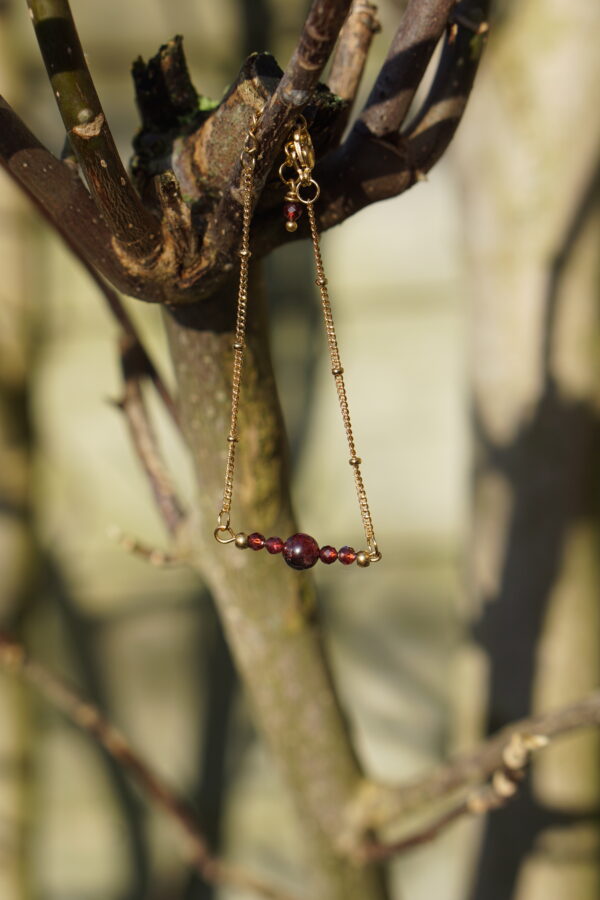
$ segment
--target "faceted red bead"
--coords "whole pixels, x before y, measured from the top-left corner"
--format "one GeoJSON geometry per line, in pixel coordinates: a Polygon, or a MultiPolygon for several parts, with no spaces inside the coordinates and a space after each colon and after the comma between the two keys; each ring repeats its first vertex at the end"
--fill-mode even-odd
{"type": "Polygon", "coordinates": [[[339,550],[338,554],[338,558],[341,563],[345,565],[351,565],[355,560],[357,555],[354,549],[348,546],[344,546],[339,550]]]}
{"type": "Polygon", "coordinates": [[[291,567],[299,570],[311,568],[316,563],[319,558],[319,548],[315,539],[308,535],[303,533],[298,533],[288,538],[284,545],[283,552],[283,556],[287,564],[291,567]]]}
{"type": "Polygon", "coordinates": [[[298,203],[289,202],[284,205],[283,212],[285,217],[289,221],[295,222],[301,215],[302,213],[302,205],[298,203]]]}
{"type": "Polygon", "coordinates": [[[284,547],[284,543],[282,539],[278,537],[269,537],[265,542],[265,546],[267,550],[270,554],[276,554],[282,552],[284,547]]]}
{"type": "Polygon", "coordinates": [[[331,546],[327,545],[322,547],[320,551],[320,558],[322,562],[328,565],[336,561],[338,557],[338,553],[336,549],[331,546]]]}
{"type": "Polygon", "coordinates": [[[259,533],[253,533],[248,536],[247,543],[248,541],[248,547],[256,551],[262,549],[265,545],[265,539],[263,535],[259,533]]]}

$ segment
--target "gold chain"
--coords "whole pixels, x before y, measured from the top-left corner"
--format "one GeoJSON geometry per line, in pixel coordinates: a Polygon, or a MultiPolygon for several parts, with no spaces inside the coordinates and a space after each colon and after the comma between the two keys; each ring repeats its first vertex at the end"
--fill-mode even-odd
{"type": "Polygon", "coordinates": [[[250,228],[252,213],[254,178],[258,148],[256,130],[260,120],[260,113],[256,113],[250,126],[240,158],[242,169],[240,183],[240,190],[242,198],[242,230],[239,254],[240,262],[235,333],[233,348],[233,363],[230,424],[228,438],[228,447],[223,498],[214,534],[219,543],[229,543],[235,540],[235,535],[230,523],[235,467],[236,447],[238,440],[238,426],[239,404],[245,345],[248,293],[249,260],[251,255],[250,246],[250,228]]]}
{"type": "MultiPolygon", "coordinates": [[[[334,378],[349,452],[349,462],[353,470],[358,502],[368,550],[366,563],[380,561],[381,555],[376,542],[372,518],[360,467],[362,460],[358,455],[351,420],[345,382],[321,252],[314,205],[320,194],[320,187],[311,174],[315,163],[314,150],[304,117],[300,117],[285,148],[285,160],[279,170],[280,178],[287,186],[286,199],[290,213],[286,227],[291,231],[297,230],[296,219],[302,204],[307,210],[317,276],[316,281],[320,294],[332,374],[334,378]]],[[[237,540],[230,521],[234,476],[240,391],[245,341],[249,260],[250,256],[249,242],[253,195],[254,175],[258,146],[256,131],[260,115],[253,117],[242,154],[241,194],[243,211],[240,256],[240,268],[233,364],[231,417],[223,499],[214,536],[221,543],[229,543],[237,540]]],[[[244,534],[239,546],[246,546],[244,534]]]]}

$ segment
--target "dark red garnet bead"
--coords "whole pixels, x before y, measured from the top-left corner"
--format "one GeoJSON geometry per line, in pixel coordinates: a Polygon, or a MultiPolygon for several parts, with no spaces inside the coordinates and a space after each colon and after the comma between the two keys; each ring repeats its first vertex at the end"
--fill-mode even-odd
{"type": "Polygon", "coordinates": [[[248,536],[248,547],[256,551],[262,549],[265,545],[265,539],[263,535],[259,533],[253,533],[248,536]]]}
{"type": "Polygon", "coordinates": [[[269,537],[265,542],[265,546],[267,550],[270,554],[274,554],[281,553],[284,547],[284,541],[279,537],[269,537]]]}
{"type": "Polygon", "coordinates": [[[320,558],[322,562],[328,565],[334,563],[338,558],[338,553],[336,549],[331,546],[327,545],[322,547],[320,551],[320,558]]]}
{"type": "Polygon", "coordinates": [[[341,563],[345,565],[349,565],[353,563],[356,559],[356,553],[354,549],[348,546],[344,546],[339,550],[338,554],[338,558],[341,563]]]}
{"type": "Polygon", "coordinates": [[[289,202],[285,204],[283,209],[284,217],[287,220],[293,222],[297,221],[300,217],[302,213],[302,205],[298,203],[293,202],[289,202]]]}
{"type": "Polygon", "coordinates": [[[316,563],[319,558],[319,548],[315,539],[308,535],[303,533],[298,533],[288,538],[284,545],[283,552],[283,556],[286,562],[290,567],[300,570],[311,568],[316,563]]]}

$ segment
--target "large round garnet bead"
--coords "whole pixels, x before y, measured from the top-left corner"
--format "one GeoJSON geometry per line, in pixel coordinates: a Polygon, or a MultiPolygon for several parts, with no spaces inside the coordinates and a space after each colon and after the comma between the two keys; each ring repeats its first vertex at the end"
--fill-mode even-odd
{"type": "Polygon", "coordinates": [[[316,563],[319,558],[319,547],[315,539],[308,535],[303,533],[298,533],[288,538],[284,545],[283,552],[283,556],[287,564],[291,567],[299,570],[311,568],[316,563]]]}

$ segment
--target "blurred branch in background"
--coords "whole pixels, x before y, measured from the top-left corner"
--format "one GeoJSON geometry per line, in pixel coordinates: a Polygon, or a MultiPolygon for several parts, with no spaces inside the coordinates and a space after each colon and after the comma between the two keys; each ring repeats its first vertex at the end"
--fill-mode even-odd
{"type": "Polygon", "coordinates": [[[74,723],[86,732],[108,752],[139,786],[144,794],[175,822],[185,839],[188,857],[203,879],[219,884],[231,885],[248,889],[269,900],[298,900],[238,867],[226,865],[213,857],[197,824],[195,812],[164,783],[125,739],[108,721],[99,710],[78,695],[74,689],[39,663],[28,658],[22,646],[5,632],[0,632],[0,663],[6,671],[20,676],[74,723]]]}

